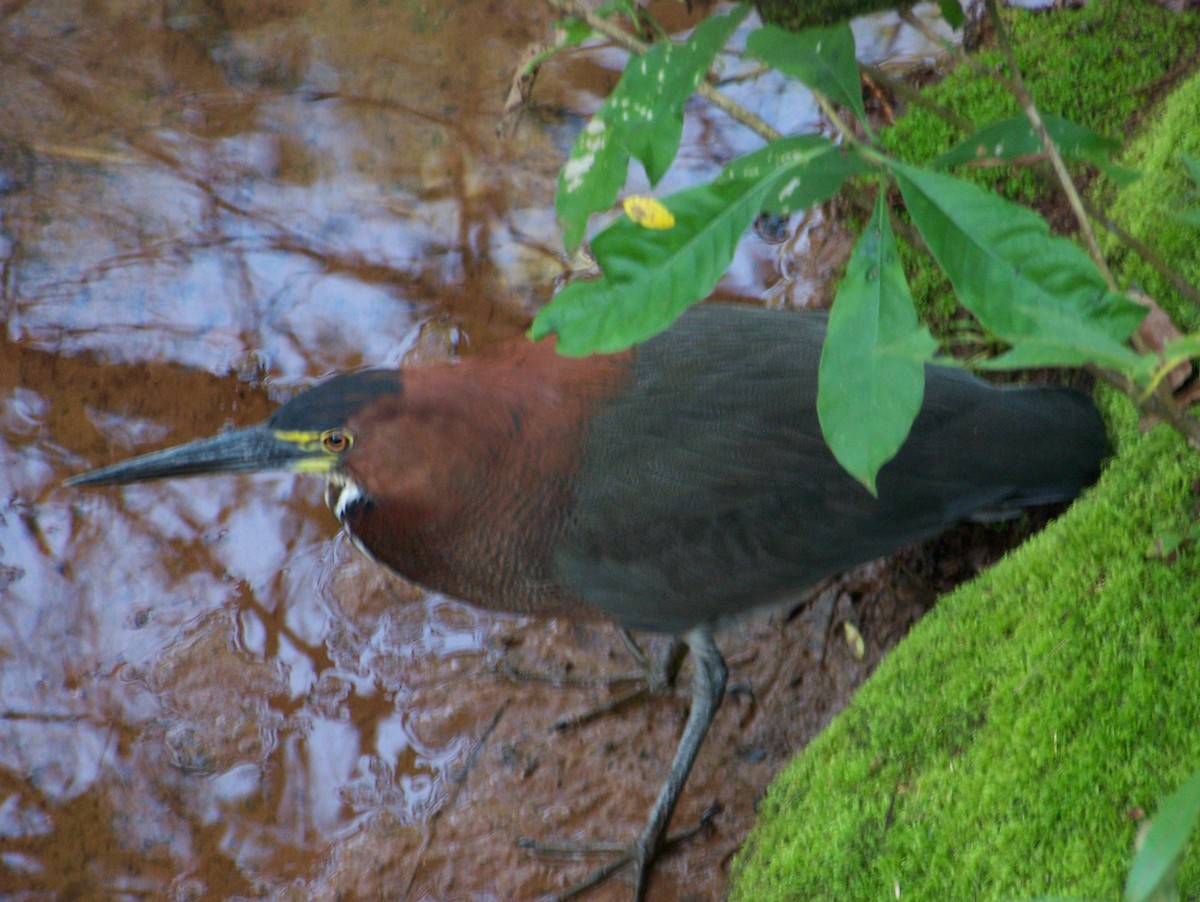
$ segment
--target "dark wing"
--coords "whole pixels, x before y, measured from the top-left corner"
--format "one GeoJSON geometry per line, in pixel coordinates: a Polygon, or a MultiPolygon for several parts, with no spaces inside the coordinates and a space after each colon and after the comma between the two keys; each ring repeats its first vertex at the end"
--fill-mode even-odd
{"type": "Polygon", "coordinates": [[[711,305],[693,309],[668,331],[637,349],[632,389],[609,401],[593,418],[566,531],[553,553],[557,577],[573,592],[633,628],[672,632],[785,599],[818,580],[937,532],[982,508],[1070,498],[1095,478],[1104,449],[1103,429],[1089,399],[1061,389],[1003,390],[947,368],[927,368],[927,399],[908,443],[880,474],[877,500],[839,466],[821,437],[815,403],[817,371],[826,318],[818,314],[781,315],[762,310],[711,305]],[[1064,453],[1076,428],[1086,433],[1081,448],[1064,453]]]}

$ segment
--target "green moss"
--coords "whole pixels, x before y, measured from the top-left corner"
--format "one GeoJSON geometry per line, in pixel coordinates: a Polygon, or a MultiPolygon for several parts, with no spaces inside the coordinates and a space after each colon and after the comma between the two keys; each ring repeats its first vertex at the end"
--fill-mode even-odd
{"type": "Polygon", "coordinates": [[[808,27],[829,25],[858,16],[892,8],[895,0],[758,0],[755,7],[763,21],[779,25],[792,30],[801,30],[808,27]]]}
{"type": "MultiPolygon", "coordinates": [[[[1187,176],[1179,156],[1182,151],[1200,159],[1200,78],[1193,77],[1179,87],[1162,106],[1147,137],[1131,147],[1123,163],[1142,172],[1143,177],[1120,193],[1108,207],[1111,217],[1147,244],[1159,256],[1168,261],[1175,261],[1189,273],[1193,284],[1200,283],[1200,230],[1172,219],[1171,214],[1200,203],[1194,196],[1195,186],[1187,176]]],[[[1200,322],[1195,306],[1183,299],[1166,278],[1145,261],[1110,237],[1105,248],[1106,254],[1127,280],[1158,300],[1182,326],[1194,331],[1200,322]]]]}
{"type": "MultiPolygon", "coordinates": [[[[1144,108],[1148,93],[1182,55],[1195,50],[1200,34],[1198,17],[1173,15],[1152,3],[1124,0],[1104,0],[1054,14],[1011,11],[1007,18],[1016,55],[1029,90],[1043,112],[1055,113],[1099,132],[1118,136],[1124,133],[1130,120],[1144,108]]],[[[928,98],[979,125],[1021,112],[1017,103],[998,81],[978,74],[969,67],[958,67],[940,82],[927,89],[928,98]]],[[[912,162],[927,162],[967,135],[928,110],[915,107],[880,137],[888,150],[912,162]]],[[[1009,75],[1001,52],[991,49],[975,57],[987,69],[1009,75]]]]}
{"type": "MultiPolygon", "coordinates": [[[[733,899],[903,899],[1116,899],[1123,884],[1138,824],[1129,811],[1152,811],[1200,762],[1200,546],[1185,544],[1171,561],[1146,555],[1154,536],[1181,529],[1196,518],[1200,457],[1164,426],[1142,434],[1127,400],[1106,393],[1101,398],[1116,453],[1099,484],[1056,522],[979,579],[948,596],[890,655],[844,713],[781,774],[761,806],[759,821],[735,865],[733,899]]],[[[1178,207],[1187,183],[1177,159],[1180,149],[1200,157],[1200,75],[1193,75],[1158,108],[1124,159],[1147,175],[1112,200],[1115,217],[1196,281],[1200,281],[1200,233],[1170,222],[1163,211],[1178,207]]],[[[1117,249],[1118,275],[1138,281],[1177,314],[1196,317],[1145,264],[1117,249]]],[[[1200,855],[1191,854],[1179,874],[1184,899],[1200,894],[1200,855]]],[[[1102,54],[1087,54],[1108,78],[1102,54]]],[[[1114,4],[1089,6],[1096,16],[1114,4]]]]}

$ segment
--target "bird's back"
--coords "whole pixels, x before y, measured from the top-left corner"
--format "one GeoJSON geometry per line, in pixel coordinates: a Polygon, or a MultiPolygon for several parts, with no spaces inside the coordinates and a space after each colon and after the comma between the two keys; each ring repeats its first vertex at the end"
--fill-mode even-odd
{"type": "Polygon", "coordinates": [[[591,416],[565,528],[552,553],[555,576],[568,590],[633,628],[673,632],[787,598],[820,579],[936,533],[981,510],[1068,500],[1096,479],[1107,446],[1103,425],[1089,398],[1058,387],[996,388],[954,368],[927,367],[925,402],[905,446],[879,473],[877,499],[842,469],[824,443],[816,413],[816,381],[825,317],[810,313],[779,313],[751,308],[710,305],[691,309],[668,331],[639,347],[632,358],[632,382],[600,405],[591,416]]]}

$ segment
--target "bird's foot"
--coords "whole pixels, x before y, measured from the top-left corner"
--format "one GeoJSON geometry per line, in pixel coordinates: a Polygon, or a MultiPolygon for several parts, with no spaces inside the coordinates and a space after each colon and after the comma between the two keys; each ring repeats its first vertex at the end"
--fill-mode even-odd
{"type": "Polygon", "coordinates": [[[611,688],[631,684],[628,688],[602,703],[563,717],[551,724],[550,730],[555,732],[575,729],[600,717],[615,713],[632,704],[664,690],[657,687],[644,671],[596,676],[586,676],[571,674],[556,674],[518,668],[508,662],[502,662],[496,671],[511,680],[519,682],[541,682],[560,688],[611,688]]]}
{"type": "Polygon", "coordinates": [[[629,684],[633,685],[615,697],[598,705],[560,719],[551,726],[552,731],[563,731],[577,728],[601,717],[615,713],[631,704],[667,692],[672,686],[686,653],[686,646],[677,640],[673,641],[663,655],[653,658],[644,651],[625,629],[617,631],[640,669],[630,672],[597,676],[584,676],[572,674],[555,674],[521,669],[504,660],[498,670],[513,680],[544,682],[562,688],[608,688],[629,684]]]}
{"type": "Polygon", "coordinates": [[[644,897],[647,877],[652,864],[659,856],[696,835],[707,827],[721,807],[715,802],[703,813],[695,826],[664,837],[660,842],[644,834],[631,844],[609,843],[553,843],[527,839],[518,839],[518,846],[535,855],[574,860],[611,855],[611,860],[595,870],[585,878],[561,892],[544,898],[543,902],[560,902],[577,897],[603,884],[617,875],[627,871],[634,888],[633,899],[637,902],[644,897]]]}
{"type": "Polygon", "coordinates": [[[577,728],[601,717],[615,713],[633,703],[666,693],[672,687],[687,650],[686,644],[674,639],[663,655],[653,658],[647,654],[626,630],[620,629],[619,634],[640,668],[634,686],[616,697],[600,704],[560,719],[552,725],[552,730],[558,732],[577,728]]]}
{"type": "Polygon", "coordinates": [[[565,716],[555,721],[551,726],[552,732],[563,732],[575,729],[600,718],[614,714],[632,704],[649,698],[661,690],[654,689],[642,675],[641,683],[615,697],[601,703],[565,716]]]}
{"type": "Polygon", "coordinates": [[[543,683],[559,688],[603,688],[630,683],[646,682],[646,674],[640,670],[613,674],[593,675],[586,675],[527,669],[505,660],[495,666],[495,672],[517,682],[526,682],[543,683]]]}

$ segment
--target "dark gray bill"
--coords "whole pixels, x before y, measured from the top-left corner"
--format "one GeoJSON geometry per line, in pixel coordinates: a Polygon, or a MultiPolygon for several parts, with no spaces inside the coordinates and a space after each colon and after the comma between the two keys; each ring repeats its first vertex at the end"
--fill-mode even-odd
{"type": "Polygon", "coordinates": [[[229,431],[209,439],[201,440],[145,455],[69,478],[64,484],[68,486],[117,485],[170,477],[224,473],[240,473],[292,468],[301,461],[322,456],[277,437],[275,431],[264,425],[229,431]]]}

